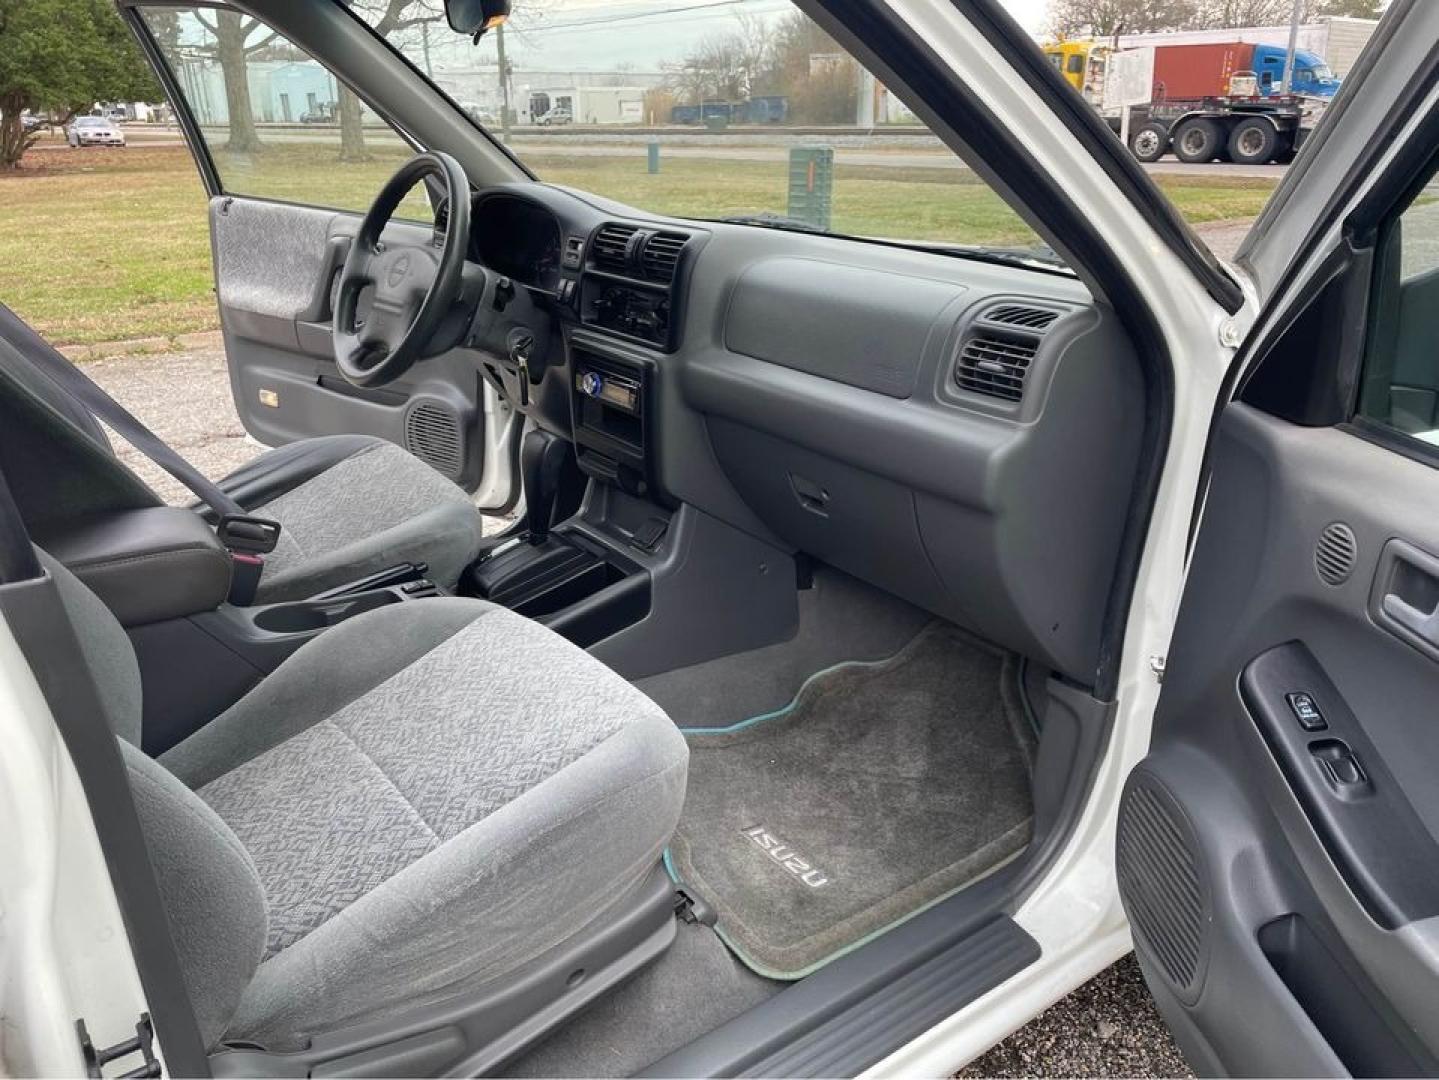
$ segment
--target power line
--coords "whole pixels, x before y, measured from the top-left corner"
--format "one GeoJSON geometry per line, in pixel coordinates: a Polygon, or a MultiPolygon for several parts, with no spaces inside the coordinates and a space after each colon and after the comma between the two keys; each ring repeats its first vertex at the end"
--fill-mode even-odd
{"type": "MultiPolygon", "coordinates": [[[[601,18],[578,20],[563,23],[534,25],[526,28],[528,32],[545,33],[555,30],[597,26],[607,26],[622,22],[649,19],[669,15],[681,15],[693,12],[770,2],[772,0],[712,0],[710,2],[601,18]]],[[[785,6],[790,6],[787,0],[785,6]]]]}

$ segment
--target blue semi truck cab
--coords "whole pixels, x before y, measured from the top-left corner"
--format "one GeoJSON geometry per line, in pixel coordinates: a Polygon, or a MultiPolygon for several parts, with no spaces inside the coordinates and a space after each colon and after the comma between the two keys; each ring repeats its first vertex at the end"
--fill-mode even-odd
{"type": "MultiPolygon", "coordinates": [[[[1341,84],[1322,57],[1305,50],[1296,50],[1290,91],[1301,96],[1328,98],[1334,95],[1341,84]]],[[[1287,49],[1282,46],[1255,45],[1251,62],[1258,79],[1260,95],[1267,96],[1281,92],[1287,49]]]]}

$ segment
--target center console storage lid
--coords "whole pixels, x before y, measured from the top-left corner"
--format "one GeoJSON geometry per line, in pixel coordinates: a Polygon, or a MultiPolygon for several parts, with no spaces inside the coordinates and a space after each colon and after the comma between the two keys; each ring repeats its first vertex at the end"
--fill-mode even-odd
{"type": "Polygon", "coordinates": [[[69,568],[109,607],[123,626],[135,626],[212,610],[226,599],[230,591],[231,559],[211,528],[197,513],[181,507],[149,507],[101,514],[77,524],[68,524],[63,532],[35,537],[37,544],[69,568]]]}

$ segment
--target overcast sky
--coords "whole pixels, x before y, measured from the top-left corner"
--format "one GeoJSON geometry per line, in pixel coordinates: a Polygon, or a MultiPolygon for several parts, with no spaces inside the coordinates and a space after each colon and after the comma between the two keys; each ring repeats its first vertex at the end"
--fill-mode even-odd
{"type": "MultiPolygon", "coordinates": [[[[637,70],[657,70],[662,63],[679,61],[703,36],[733,28],[739,12],[774,21],[796,9],[788,0],[540,0],[534,10],[543,14],[526,16],[526,0],[513,0],[515,13],[506,38],[516,64],[532,69],[611,70],[622,64],[637,70]]],[[[489,35],[474,50],[442,28],[430,33],[431,54],[436,68],[494,63],[494,35],[489,35]]],[[[1044,29],[1048,0],[1001,0],[1030,33],[1039,35],[1044,29]]],[[[404,40],[401,48],[418,60],[419,41],[404,40]]]]}

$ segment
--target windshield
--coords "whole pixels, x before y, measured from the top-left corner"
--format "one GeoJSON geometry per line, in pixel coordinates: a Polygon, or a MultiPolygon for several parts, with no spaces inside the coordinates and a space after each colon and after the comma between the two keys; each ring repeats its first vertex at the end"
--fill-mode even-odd
{"type": "Polygon", "coordinates": [[[855,62],[837,42],[787,0],[647,0],[619,3],[584,0],[516,1],[510,22],[475,44],[449,30],[435,0],[356,0],[350,7],[545,181],[571,186],[658,214],[823,232],[927,246],[1011,249],[1052,266],[1058,261],[1027,224],[913,114],[902,100],[855,62]]]}
{"type": "Polygon", "coordinates": [[[101,127],[108,126],[108,122],[102,118],[96,117],[83,117],[76,120],[75,125],[78,127],[101,127]]]}

